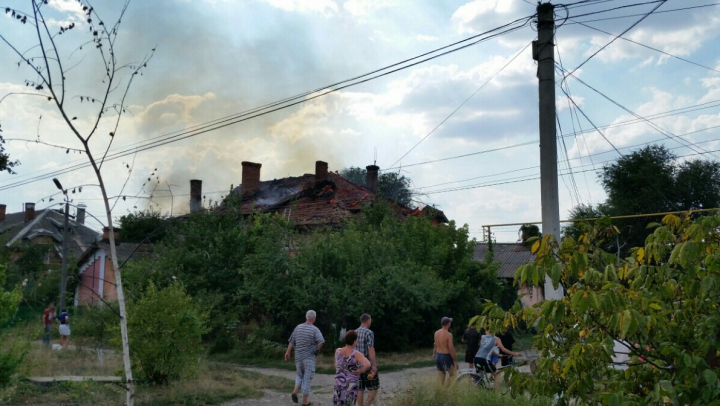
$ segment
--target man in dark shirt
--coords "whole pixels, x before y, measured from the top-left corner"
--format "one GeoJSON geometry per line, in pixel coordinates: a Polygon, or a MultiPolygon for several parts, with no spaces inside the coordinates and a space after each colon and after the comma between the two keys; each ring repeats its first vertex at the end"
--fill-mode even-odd
{"type": "Polygon", "coordinates": [[[465,362],[467,362],[469,368],[474,369],[474,358],[479,348],[480,335],[475,326],[471,326],[467,329],[466,329],[461,340],[462,343],[466,343],[467,345],[465,357],[465,362]]]}
{"type": "MultiPolygon", "coordinates": [[[[509,350],[512,351],[515,340],[511,333],[509,329],[505,329],[502,334],[498,335],[504,347],[509,350]]],[[[501,366],[505,366],[509,365],[509,359],[504,355],[501,359],[501,366]]]]}

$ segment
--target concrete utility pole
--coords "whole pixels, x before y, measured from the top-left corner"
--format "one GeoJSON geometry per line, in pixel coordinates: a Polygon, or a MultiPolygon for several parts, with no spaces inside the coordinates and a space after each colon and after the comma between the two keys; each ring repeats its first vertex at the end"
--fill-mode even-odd
{"type": "MultiPolygon", "coordinates": [[[[554,30],[555,26],[554,11],[555,6],[549,3],[542,3],[537,6],[538,20],[538,40],[533,43],[533,58],[538,61],[539,97],[539,127],[540,149],[541,195],[542,217],[542,232],[546,235],[553,234],[558,242],[560,239],[560,226],[557,159],[556,128],[554,41],[554,30]]],[[[553,288],[549,276],[545,282],[545,299],[557,300],[563,297],[562,286],[557,290],[553,288]]]]}
{"type": "Polygon", "coordinates": [[[62,311],[66,306],[66,298],[67,272],[68,254],[69,232],[69,198],[67,195],[67,190],[64,190],[60,182],[57,178],[53,178],[53,181],[56,187],[62,192],[65,199],[65,201],[63,235],[62,250],[62,266],[60,286],[60,294],[58,311],[62,311]]]}
{"type": "Polygon", "coordinates": [[[60,291],[59,310],[62,311],[66,306],[66,294],[67,276],[69,232],[69,203],[66,196],[66,199],[64,213],[64,227],[63,232],[62,255],[62,265],[61,282],[60,291]]]}

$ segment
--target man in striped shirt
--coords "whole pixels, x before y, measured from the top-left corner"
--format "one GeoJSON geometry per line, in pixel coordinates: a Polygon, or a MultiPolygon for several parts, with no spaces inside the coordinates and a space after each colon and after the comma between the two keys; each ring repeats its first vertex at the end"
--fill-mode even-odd
{"type": "Polygon", "coordinates": [[[371,317],[367,314],[363,314],[360,319],[361,326],[355,330],[358,335],[356,350],[362,353],[371,363],[371,368],[368,372],[361,374],[360,378],[358,396],[358,406],[371,406],[379,388],[379,380],[377,372],[377,368],[374,338],[374,332],[369,329],[372,321],[371,317]],[[368,393],[367,402],[364,402],[364,393],[367,389],[368,393]]]}
{"type": "Polygon", "coordinates": [[[295,360],[297,373],[294,390],[292,394],[292,398],[293,402],[298,403],[298,392],[302,389],[303,399],[302,405],[308,405],[310,404],[308,399],[311,387],[311,383],[315,373],[315,358],[324,344],[324,339],[319,329],[313,325],[316,319],[316,312],[310,309],[306,314],[306,322],[299,325],[295,328],[289,339],[289,344],[284,359],[289,360],[293,348],[295,348],[295,360]]]}

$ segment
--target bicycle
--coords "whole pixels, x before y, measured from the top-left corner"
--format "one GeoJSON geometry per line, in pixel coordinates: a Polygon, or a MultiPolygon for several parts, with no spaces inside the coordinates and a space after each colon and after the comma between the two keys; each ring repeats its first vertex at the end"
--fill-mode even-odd
{"type": "MultiPolygon", "coordinates": [[[[459,384],[463,383],[482,388],[483,389],[493,390],[496,375],[487,371],[480,364],[475,364],[475,369],[471,368],[459,370],[455,381],[459,384]]],[[[513,356],[505,355],[502,356],[508,361],[507,365],[498,367],[497,372],[503,371],[508,368],[516,368],[524,365],[528,363],[527,359],[517,362],[513,356]]]]}

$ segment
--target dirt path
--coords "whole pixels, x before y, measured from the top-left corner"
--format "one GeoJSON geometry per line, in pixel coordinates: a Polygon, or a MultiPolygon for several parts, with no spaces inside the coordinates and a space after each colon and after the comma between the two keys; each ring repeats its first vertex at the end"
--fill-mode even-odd
{"type": "MultiPolygon", "coordinates": [[[[424,367],[386,373],[379,376],[381,388],[374,405],[379,406],[385,405],[404,385],[421,377],[431,379],[435,377],[436,371],[434,367],[424,367]]],[[[313,405],[324,406],[331,406],[334,375],[326,374],[316,374],[313,380],[312,391],[310,399],[313,405]]],[[[259,399],[240,399],[225,403],[221,406],[263,406],[272,405],[282,406],[296,405],[291,401],[289,393],[266,390],[264,396],[259,399]]],[[[241,369],[271,376],[276,376],[294,380],[296,372],[278,369],[246,367],[240,367],[241,369]]]]}

